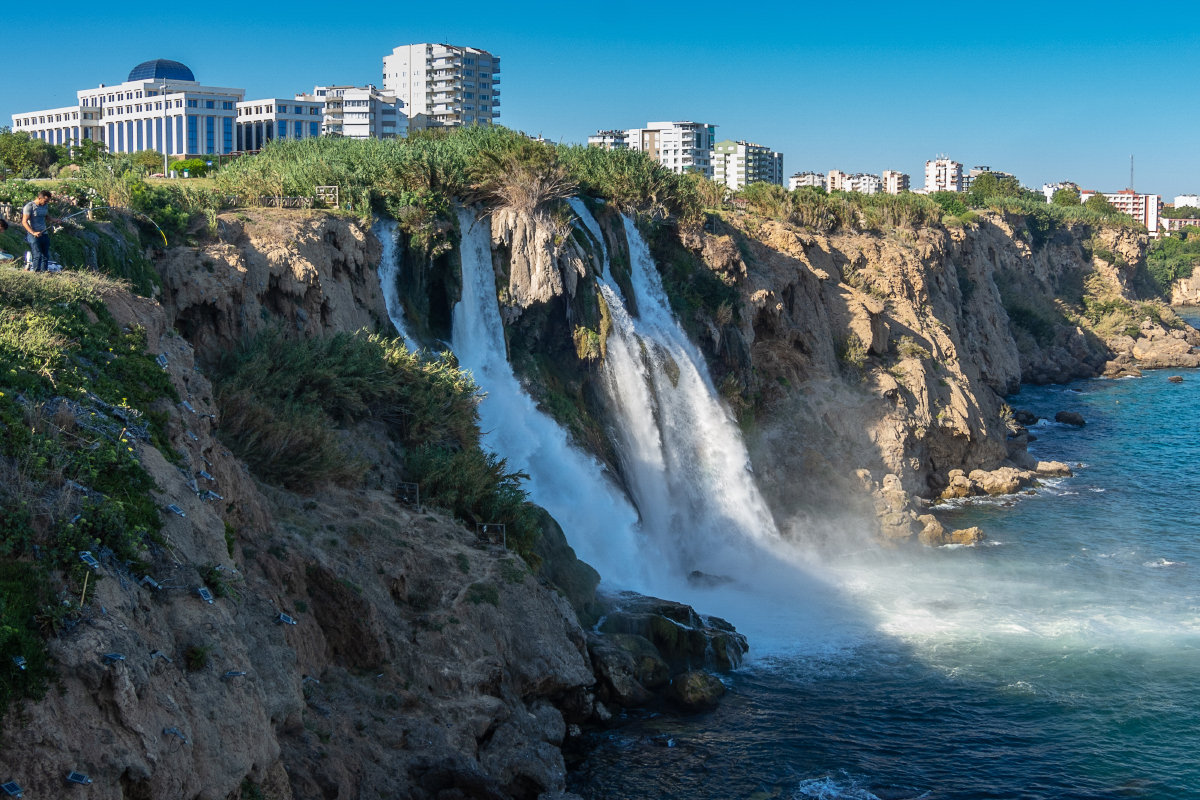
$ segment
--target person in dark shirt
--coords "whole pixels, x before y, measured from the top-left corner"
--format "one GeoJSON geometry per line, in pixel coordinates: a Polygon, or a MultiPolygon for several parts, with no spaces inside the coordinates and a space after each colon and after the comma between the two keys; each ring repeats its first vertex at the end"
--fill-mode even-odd
{"type": "Polygon", "coordinates": [[[38,193],[36,198],[25,205],[22,211],[22,225],[26,232],[26,238],[30,245],[32,256],[31,269],[36,272],[44,272],[48,270],[49,264],[50,239],[47,227],[47,218],[48,204],[51,198],[51,193],[45,189],[38,193]]]}

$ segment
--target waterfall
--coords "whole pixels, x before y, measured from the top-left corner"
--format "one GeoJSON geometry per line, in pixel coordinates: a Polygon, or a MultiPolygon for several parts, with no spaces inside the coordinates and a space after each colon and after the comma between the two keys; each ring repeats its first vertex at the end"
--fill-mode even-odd
{"type": "MultiPolygon", "coordinates": [[[[637,298],[638,317],[632,317],[610,275],[599,276],[600,290],[613,319],[602,377],[614,412],[612,430],[630,491],[641,516],[646,546],[678,573],[700,572],[724,577],[745,561],[747,541],[768,544],[779,541],[769,510],[756,488],[739,430],[717,396],[702,356],[676,321],[649,250],[630,218],[622,217],[630,253],[631,282],[637,298]]],[[[571,202],[586,229],[604,246],[598,225],[581,202],[571,202]]]]}
{"type": "Polygon", "coordinates": [[[526,487],[533,502],[547,509],[562,527],[579,557],[596,567],[606,581],[622,587],[642,588],[645,584],[644,565],[635,556],[637,545],[637,514],[598,461],[572,446],[565,431],[551,417],[540,411],[515,376],[510,365],[498,306],[496,280],[491,258],[490,219],[476,220],[468,209],[458,209],[461,236],[462,296],[452,311],[452,348],[462,367],[469,369],[486,396],[479,408],[485,446],[505,458],[510,469],[525,471],[530,477],[526,487]]]}
{"type": "Polygon", "coordinates": [[[399,294],[399,268],[398,225],[396,221],[388,218],[378,218],[372,226],[372,231],[381,243],[381,255],[377,272],[383,292],[386,309],[390,319],[397,331],[404,340],[409,349],[417,350],[417,341],[408,329],[399,294]]]}

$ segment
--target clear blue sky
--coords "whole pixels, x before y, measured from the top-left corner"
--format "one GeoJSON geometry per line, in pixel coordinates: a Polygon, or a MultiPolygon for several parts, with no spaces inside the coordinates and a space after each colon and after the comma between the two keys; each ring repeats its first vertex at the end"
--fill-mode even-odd
{"type": "Polygon", "coordinates": [[[924,161],[943,152],[970,167],[979,163],[1014,173],[1027,185],[1071,179],[1088,188],[1116,191],[1129,183],[1129,155],[1136,155],[1136,189],[1165,195],[1200,192],[1200,108],[1187,82],[1200,53],[1196,27],[1163,7],[1089,2],[910,4],[893,2],[733,3],[568,2],[551,4],[475,2],[310,3],[303,0],[286,4],[226,3],[145,5],[123,20],[99,16],[102,5],[11,4],[4,18],[12,49],[0,99],[0,124],[11,124],[12,113],[71,104],[76,90],[124,81],[132,65],[157,57],[189,64],[201,84],[246,88],[248,98],[291,95],[323,83],[381,84],[382,59],[395,45],[430,41],[482,47],[502,57],[500,124],[566,142],[582,142],[596,129],[637,127],[651,120],[687,119],[718,124],[717,137],[753,140],[784,152],[786,172],[901,169],[922,184],[924,161]],[[27,45],[40,36],[41,53],[27,45]]]}

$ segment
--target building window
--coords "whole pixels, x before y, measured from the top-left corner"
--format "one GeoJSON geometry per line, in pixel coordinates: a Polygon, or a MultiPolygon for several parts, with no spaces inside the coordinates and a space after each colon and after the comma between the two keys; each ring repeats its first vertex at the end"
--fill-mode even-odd
{"type": "Polygon", "coordinates": [[[198,108],[198,101],[194,99],[187,99],[187,108],[198,108]]]}
{"type": "Polygon", "coordinates": [[[187,153],[194,154],[199,152],[198,125],[198,117],[191,115],[187,115],[187,153]]]}
{"type": "Polygon", "coordinates": [[[206,116],[205,123],[206,146],[205,153],[210,154],[216,152],[215,141],[215,118],[211,116],[206,116]]]}
{"type": "Polygon", "coordinates": [[[315,121],[309,123],[309,133],[310,137],[318,137],[320,134],[320,123],[315,121]]]}
{"type": "Polygon", "coordinates": [[[227,153],[233,151],[233,130],[234,122],[233,118],[227,117],[222,118],[222,137],[223,147],[222,151],[227,153]]]}
{"type": "Polygon", "coordinates": [[[225,110],[230,110],[234,109],[234,103],[231,101],[222,101],[222,108],[225,110]]]}

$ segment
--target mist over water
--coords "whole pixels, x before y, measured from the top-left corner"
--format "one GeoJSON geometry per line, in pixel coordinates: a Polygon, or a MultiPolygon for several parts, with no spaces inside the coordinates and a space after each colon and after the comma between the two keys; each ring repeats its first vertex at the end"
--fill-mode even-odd
{"type": "Polygon", "coordinates": [[[1141,380],[1085,382],[1068,387],[1028,388],[1010,402],[1052,419],[1056,410],[1079,410],[1089,422],[1084,429],[1042,422],[1033,449],[1040,458],[1082,463],[1076,474],[1015,498],[959,503],[939,511],[952,526],[981,525],[991,538],[988,547],[852,551],[823,563],[830,585],[857,613],[836,647],[789,650],[771,645],[730,679],[733,696],[704,720],[644,719],[593,740],[595,748],[577,767],[575,790],[587,797],[621,796],[642,798],[752,796],[791,798],[1200,798],[1200,692],[1195,679],[1200,660],[1200,546],[1192,522],[1200,512],[1200,448],[1189,423],[1200,413],[1200,379],[1188,373],[1182,385],[1168,384],[1160,371],[1141,380]]]}

